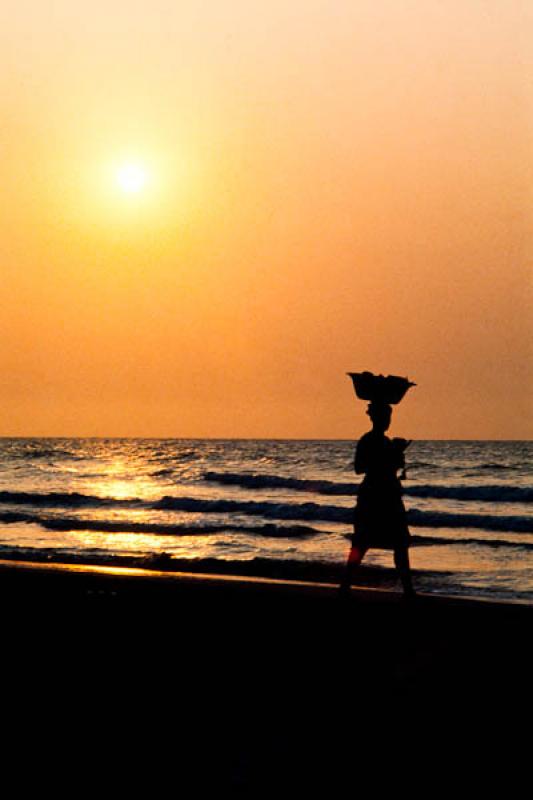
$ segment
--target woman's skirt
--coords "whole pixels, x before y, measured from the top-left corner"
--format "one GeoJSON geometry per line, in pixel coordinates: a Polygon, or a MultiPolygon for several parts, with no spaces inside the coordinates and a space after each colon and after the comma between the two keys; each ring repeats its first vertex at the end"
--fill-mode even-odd
{"type": "Polygon", "coordinates": [[[352,538],[352,547],[357,547],[364,550],[371,548],[392,549],[408,547],[410,542],[410,535],[407,522],[406,512],[401,495],[401,488],[391,491],[389,487],[380,491],[378,487],[369,490],[361,485],[353,515],[354,531],[352,538]]]}

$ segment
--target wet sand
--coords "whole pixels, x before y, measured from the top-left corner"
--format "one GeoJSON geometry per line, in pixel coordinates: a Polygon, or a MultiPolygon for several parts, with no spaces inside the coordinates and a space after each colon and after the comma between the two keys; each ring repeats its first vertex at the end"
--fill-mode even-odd
{"type": "Polygon", "coordinates": [[[344,601],[339,598],[334,584],[73,565],[35,564],[0,561],[0,581],[4,624],[2,669],[4,749],[6,763],[42,788],[80,785],[97,790],[149,790],[152,794],[191,786],[195,792],[216,789],[252,797],[282,792],[354,790],[363,774],[381,787],[413,788],[426,768],[434,771],[434,789],[464,772],[477,788],[497,774],[507,775],[508,790],[523,766],[528,736],[519,728],[530,710],[530,637],[532,609],[525,606],[429,596],[407,603],[393,591],[360,588],[344,601]]]}

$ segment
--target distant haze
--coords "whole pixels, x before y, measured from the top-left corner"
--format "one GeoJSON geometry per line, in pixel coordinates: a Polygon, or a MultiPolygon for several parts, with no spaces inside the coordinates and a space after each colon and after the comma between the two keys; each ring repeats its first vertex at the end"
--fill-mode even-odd
{"type": "Polygon", "coordinates": [[[357,436],[369,422],[345,372],[363,370],[404,375],[417,382],[393,416],[392,432],[415,438],[529,438],[532,433],[532,147],[533,5],[516,0],[331,0],[174,2],[170,0],[55,0],[4,0],[0,8],[0,83],[3,110],[0,171],[3,205],[0,223],[3,304],[0,319],[0,435],[283,437],[335,438],[357,436]],[[125,159],[148,176],[141,190],[122,195],[113,175],[125,159]]]}

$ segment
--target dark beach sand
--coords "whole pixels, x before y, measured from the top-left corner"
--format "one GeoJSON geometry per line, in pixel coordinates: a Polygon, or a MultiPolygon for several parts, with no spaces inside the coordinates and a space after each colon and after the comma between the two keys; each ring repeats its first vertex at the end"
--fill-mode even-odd
{"type": "Polygon", "coordinates": [[[339,790],[351,796],[369,779],[376,792],[388,787],[410,792],[425,786],[429,794],[444,787],[474,791],[503,779],[508,791],[525,775],[528,734],[519,727],[530,718],[530,655],[531,607],[425,595],[410,604],[390,590],[354,589],[348,601],[339,600],[333,584],[112,568],[2,561],[0,573],[4,628],[2,665],[4,774],[13,773],[27,788],[99,792],[198,793],[213,789],[247,797],[319,791],[328,796],[339,790]]]}

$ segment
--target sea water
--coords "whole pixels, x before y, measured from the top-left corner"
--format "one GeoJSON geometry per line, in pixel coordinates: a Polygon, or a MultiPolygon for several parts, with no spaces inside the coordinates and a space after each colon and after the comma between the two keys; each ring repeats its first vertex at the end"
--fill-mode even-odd
{"type": "MultiPolygon", "coordinates": [[[[108,563],[125,556],[144,558],[164,553],[175,559],[213,558],[227,562],[242,562],[260,558],[275,563],[341,565],[348,553],[352,511],[360,477],[353,474],[354,441],[326,440],[91,439],[5,438],[0,443],[0,557],[99,560],[108,563]]],[[[428,592],[529,602],[533,601],[533,522],[530,512],[533,495],[531,472],[533,443],[520,441],[414,441],[408,450],[404,495],[413,542],[411,560],[417,587],[428,592]]],[[[386,571],[392,567],[392,553],[375,549],[366,554],[365,563],[386,571]]]]}

